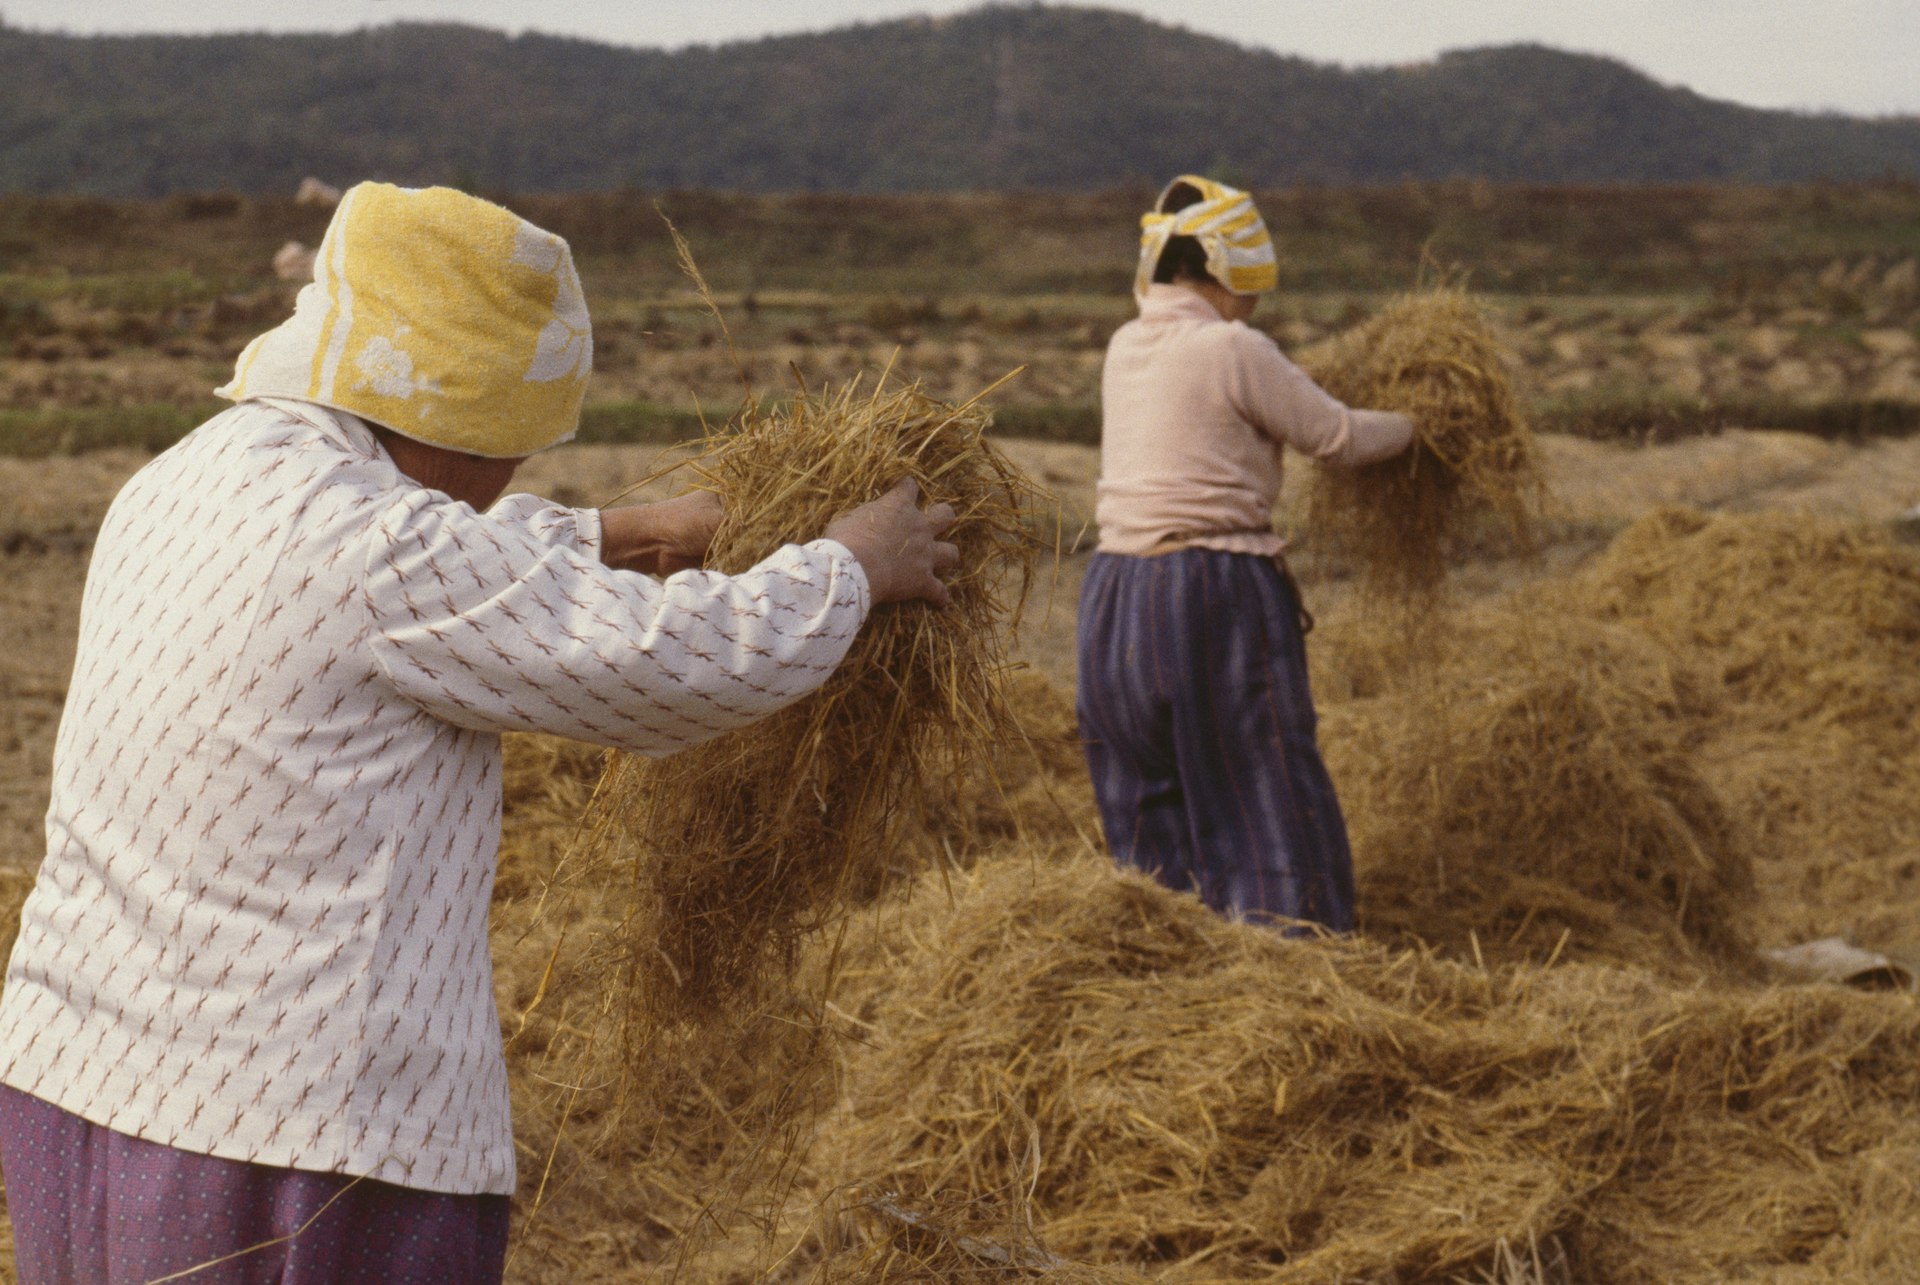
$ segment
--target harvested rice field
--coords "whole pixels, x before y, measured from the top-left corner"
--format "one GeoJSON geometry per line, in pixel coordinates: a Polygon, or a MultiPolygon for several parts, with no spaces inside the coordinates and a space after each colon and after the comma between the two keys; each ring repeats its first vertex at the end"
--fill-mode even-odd
{"type": "MultiPolygon", "coordinates": [[[[1734,432],[1644,448],[1544,437],[1542,465],[1556,500],[1534,557],[1491,556],[1455,566],[1449,607],[1411,647],[1370,633],[1340,566],[1302,554],[1323,739],[1355,833],[1364,932],[1351,943],[1299,943],[1217,920],[1196,903],[1110,868],[1071,731],[1071,607],[1084,554],[1070,552],[1038,569],[1010,699],[1031,745],[1001,756],[1002,788],[969,779],[936,794],[909,845],[939,848],[941,871],[867,906],[797,961],[798,990],[656,1091],[653,1122],[604,1138],[595,1103],[562,1075],[568,1009],[594,1000],[542,981],[560,935],[594,926],[591,896],[556,914],[551,876],[576,839],[602,756],[562,741],[509,737],[508,821],[494,923],[501,1013],[509,1031],[525,1184],[511,1280],[693,1280],[1838,1281],[1907,1279],[1920,1219],[1920,1014],[1910,993],[1799,980],[1765,952],[1829,936],[1920,965],[1920,548],[1896,518],[1920,498],[1920,441],[1844,445],[1786,434],[1734,432]]],[[[0,820],[5,894],[24,895],[91,523],[141,456],[125,453],[5,464],[7,572],[0,682],[8,787],[0,820]]],[[[653,447],[573,447],[538,460],[521,480],[532,489],[601,493],[654,470],[653,447]]],[[[1006,454],[1083,519],[1097,460],[1085,447],[1007,441],[1006,454]]]]}
{"type": "MultiPolygon", "coordinates": [[[[1233,923],[1116,867],[1104,852],[1072,716],[1074,604],[1087,559],[1097,459],[1081,420],[1123,299],[1050,290],[962,301],[922,264],[857,297],[830,281],[719,282],[742,351],[763,380],[792,361],[815,383],[882,367],[959,401],[1023,363],[1033,367],[991,400],[1018,434],[986,439],[1057,502],[1057,518],[1027,519],[1035,563],[1003,686],[955,670],[920,692],[867,692],[846,707],[896,738],[884,807],[863,811],[859,728],[796,723],[707,767],[624,764],[560,739],[510,735],[492,935],[521,1175],[508,1280],[533,1285],[1007,1281],[1432,1285],[1911,1282],[1920,1276],[1920,561],[1920,439],[1901,428],[1920,403],[1920,316],[1902,258],[1854,243],[1845,260],[1781,267],[1766,299],[1605,289],[1491,299],[1485,319],[1527,419],[1525,535],[1450,527],[1444,564],[1422,569],[1418,612],[1387,612],[1361,547],[1315,536],[1312,467],[1294,460],[1277,514],[1317,627],[1309,639],[1321,738],[1356,846],[1360,933],[1307,941],[1233,923]],[[772,760],[806,762],[812,801],[791,814],[833,896],[793,895],[776,907],[775,949],[704,978],[637,944],[636,885],[668,924],[724,856],[670,843],[729,819],[697,790],[721,773],[742,797],[772,760]],[[898,722],[931,707],[982,735],[954,757],[898,722]],[[1820,971],[1794,950],[1831,938],[1875,961],[1820,971]],[[674,1006],[691,977],[725,1019],[674,1006]],[[1726,420],[1687,419],[1700,396],[1726,420]]],[[[0,594],[0,937],[30,884],[91,536],[118,487],[174,429],[152,406],[193,407],[276,286],[174,302],[148,327],[107,275],[15,317],[0,382],[0,594]],[[119,416],[159,439],[89,436],[119,416]],[[16,441],[41,429],[70,434],[51,454],[16,441]]],[[[599,256],[582,269],[610,297],[600,421],[681,398],[730,415],[739,398],[724,352],[671,287],[599,256]]],[[[531,460],[515,486],[579,505],[667,489],[688,448],[608,434],[531,460]]],[[[1343,361],[1339,337],[1386,315],[1390,292],[1368,286],[1285,297],[1270,326],[1302,360],[1343,361]]],[[[674,950],[768,930],[740,907],[700,902],[674,950]]],[[[996,508],[981,539],[1020,543],[996,508]]],[[[780,503],[778,474],[736,483],[780,503]]],[[[886,643],[920,653],[935,644],[906,629],[886,643]]],[[[997,629],[1003,598],[968,607],[997,629]]]]}

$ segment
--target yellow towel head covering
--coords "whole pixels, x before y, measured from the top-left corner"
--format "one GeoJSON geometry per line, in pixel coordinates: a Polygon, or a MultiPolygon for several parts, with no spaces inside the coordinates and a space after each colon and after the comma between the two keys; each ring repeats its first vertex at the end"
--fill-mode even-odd
{"type": "Polygon", "coordinates": [[[1270,235],[1249,193],[1200,177],[1184,174],[1168,184],[1154,204],[1154,210],[1143,216],[1140,259],[1135,282],[1135,295],[1144,297],[1167,241],[1176,234],[1194,237],[1205,251],[1208,274],[1235,294],[1250,295],[1272,290],[1277,284],[1277,260],[1270,235]],[[1185,183],[1201,193],[1201,201],[1174,212],[1166,212],[1164,208],[1173,189],[1185,183]]]}
{"type": "Polygon", "coordinates": [[[233,378],[215,394],[236,401],[265,395],[295,398],[350,412],[415,440],[479,456],[514,459],[573,437],[592,361],[591,321],[566,242],[492,203],[446,188],[411,189],[363,182],[344,194],[316,255],[313,283],[301,288],[291,319],[254,340],[240,355],[233,378]]]}

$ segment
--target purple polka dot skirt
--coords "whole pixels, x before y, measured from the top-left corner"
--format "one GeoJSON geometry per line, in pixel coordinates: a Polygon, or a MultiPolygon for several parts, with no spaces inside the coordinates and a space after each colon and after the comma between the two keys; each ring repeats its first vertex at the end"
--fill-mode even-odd
{"type": "Polygon", "coordinates": [[[439,1194],[336,1174],[283,1169],[189,1153],[107,1130],[31,1096],[0,1085],[0,1157],[21,1285],[139,1285],[175,1279],[195,1285],[329,1284],[404,1285],[496,1283],[502,1280],[509,1220],[507,1196],[439,1194]]]}

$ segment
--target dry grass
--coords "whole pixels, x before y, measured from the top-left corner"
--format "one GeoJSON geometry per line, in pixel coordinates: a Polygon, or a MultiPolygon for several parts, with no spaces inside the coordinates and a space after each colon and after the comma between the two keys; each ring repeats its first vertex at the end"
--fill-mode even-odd
{"type": "Polygon", "coordinates": [[[1579,580],[1594,615],[1633,626],[1671,648],[1708,654],[1732,700],[1775,725],[1803,729],[1822,722],[1895,729],[1912,726],[1907,712],[1920,697],[1920,671],[1910,662],[1920,647],[1920,551],[1895,543],[1885,530],[1794,513],[1714,517],[1686,510],[1662,510],[1627,529],[1579,580]]]}
{"type": "Polygon", "coordinates": [[[814,695],[754,727],[664,759],[617,755],[590,811],[590,857],[633,873],[636,902],[623,937],[607,957],[608,984],[632,999],[625,1026],[629,1042],[680,1023],[715,1024],[737,1003],[756,1004],[762,981],[785,974],[797,941],[896,876],[891,838],[939,789],[1011,735],[1002,685],[1006,642],[1035,552],[1027,522],[1029,485],[982,436],[989,416],[976,405],[953,408],[912,389],[848,387],[835,394],[801,395],[767,415],[750,410],[735,429],[709,441],[698,471],[726,501],[729,516],[714,540],[709,565],[722,572],[744,572],[783,546],[822,531],[833,518],[910,476],[930,503],[951,503],[958,514],[947,536],[961,551],[944,609],[920,601],[878,606],[833,677],[814,695]]]}
{"type": "Polygon", "coordinates": [[[1715,940],[1732,928],[1768,945],[1836,932],[1882,947],[1910,940],[1920,900],[1915,644],[1920,622],[1920,553],[1862,527],[1800,516],[1659,513],[1561,583],[1488,604],[1415,641],[1430,671],[1335,612],[1315,638],[1326,733],[1362,854],[1363,908],[1384,940],[1308,945],[1249,932],[1075,851],[1090,809],[1064,696],[1027,675],[1006,696],[1036,747],[1001,746],[1003,791],[981,776],[938,785],[939,814],[908,830],[890,860],[922,866],[945,841],[961,860],[801,950],[792,985],[805,996],[837,965],[832,1002],[760,1010],[728,1048],[675,1079],[652,1120],[598,1153],[610,1090],[579,1067],[605,999],[568,968],[582,946],[620,929],[631,880],[611,869],[538,899],[575,833],[602,756],[558,741],[509,737],[508,811],[494,931],[527,1211],[544,1188],[542,1212],[518,1234],[512,1281],[681,1280],[691,1282],[1066,1280],[1488,1282],[1850,1282],[1906,1279],[1920,1250],[1920,1021],[1911,997],[1758,985],[1715,940]],[[1740,858],[1752,866],[1758,894],[1737,892],[1740,858]],[[1714,897],[1723,858],[1736,882],[1714,897]],[[1561,789],[1589,806],[1553,808],[1561,789]]]}
{"type": "MultiPolygon", "coordinates": [[[[729,1282],[1081,1281],[1458,1282],[1847,1282],[1903,1279],[1920,1248],[1920,1011],[1912,997],[1765,985],[1719,965],[1709,911],[1766,918],[1755,933],[1778,936],[1786,899],[1718,902],[1636,874],[1634,834],[1649,844],[1644,871],[1701,875],[1685,843],[1799,871],[1829,860],[1811,844],[1783,853],[1771,836],[1808,837],[1852,807],[1889,823],[1914,815],[1905,722],[1920,554],[1853,527],[1803,518],[1660,514],[1632,530],[1573,579],[1461,617],[1424,677],[1369,660],[1369,638],[1333,621],[1317,641],[1352,664],[1325,671],[1329,736],[1343,719],[1403,790],[1346,785],[1357,832],[1395,807],[1431,821],[1456,873],[1507,873],[1507,899],[1434,896],[1407,920],[1434,950],[1375,940],[1304,944],[1242,927],[1080,851],[1072,823],[1087,805],[1063,696],[1028,677],[1010,699],[1037,748],[1002,747],[1032,778],[997,792],[980,779],[935,791],[959,817],[923,833],[958,844],[968,821],[995,838],[968,868],[924,873],[907,902],[884,899],[803,951],[792,982],[804,994],[837,967],[832,1005],[769,1010],[659,1100],[654,1126],[590,1154],[607,1095],[570,1078],[601,997],[547,961],[620,924],[623,880],[540,908],[537,893],[571,840],[601,756],[557,741],[510,737],[505,839],[495,929],[528,1209],[554,1161],[543,1213],[520,1233],[511,1280],[729,1282]],[[1447,762],[1453,805],[1480,827],[1454,826],[1414,785],[1435,751],[1405,734],[1437,687],[1471,714],[1448,734],[1488,736],[1447,762]],[[1759,792],[1728,804],[1730,782],[1775,773],[1773,736],[1815,735],[1828,708],[1856,739],[1845,757],[1804,756],[1805,802],[1759,792]],[[1529,927],[1503,964],[1497,954],[1526,908],[1575,932],[1550,968],[1538,962],[1559,936],[1529,927]],[[1529,798],[1555,788],[1586,790],[1586,809],[1512,812],[1513,784],[1529,798]],[[1569,903],[1612,914],[1581,963],[1583,926],[1569,903]],[[1708,823],[1714,807],[1739,817],[1727,836],[1708,823]]],[[[1422,840],[1392,851],[1415,888],[1434,875],[1422,840]]],[[[1898,906],[1899,883],[1886,878],[1871,893],[1898,906]]]]}
{"type": "Polygon", "coordinates": [[[1671,509],[1637,522],[1576,575],[1428,623],[1411,646],[1363,613],[1333,620],[1322,637],[1318,689],[1331,698],[1323,736],[1353,826],[1366,930],[1489,959],[1598,958],[1687,970],[1741,963],[1763,903],[1776,941],[1864,931],[1884,948],[1911,943],[1903,884],[1920,850],[1920,733],[1909,712],[1920,704],[1920,675],[1910,662],[1920,638],[1920,553],[1873,528],[1795,514],[1712,517],[1671,509]]]}
{"type": "Polygon", "coordinates": [[[1095,861],[1012,850],[982,864],[950,905],[933,890],[888,918],[876,944],[848,967],[844,998],[868,1035],[848,1052],[844,1106],[820,1128],[812,1159],[822,1187],[874,1193],[937,1222],[949,1208],[1034,1228],[1048,1250],[1069,1260],[1143,1267],[1156,1281],[1486,1280],[1522,1245],[1555,1244],[1583,1282],[1714,1281],[1804,1265],[1803,1280],[1885,1279],[1916,1246],[1920,1198],[1887,1170],[1920,1153],[1920,1012],[1910,998],[1814,989],[1673,986],[1640,969],[1575,965],[1489,970],[1368,943],[1303,943],[1219,920],[1198,903],[1095,861]]]}
{"type": "Polygon", "coordinates": [[[1568,599],[1605,623],[1633,631],[1693,663],[1711,693],[1713,710],[1694,724],[1698,766],[1729,809],[1748,819],[1758,835],[1763,890],[1786,941],[1842,933],[1884,950],[1915,945],[1916,860],[1920,858],[1920,731],[1912,715],[1920,700],[1920,549],[1898,543],[1882,528],[1799,514],[1732,516],[1665,510],[1629,528],[1569,586],[1568,599]]]}
{"type": "Polygon", "coordinates": [[[982,437],[989,417],[980,404],[952,405],[882,383],[799,395],[765,412],[750,403],[733,426],[709,440],[693,468],[726,502],[728,514],[708,554],[711,568],[737,574],[787,544],[815,537],[837,516],[911,477],[928,503],[950,503],[957,514],[946,536],[961,552],[944,608],[917,601],[876,607],[836,672],[819,691],[752,727],[664,759],[615,754],[594,792],[570,856],[548,884],[528,931],[550,942],[547,963],[520,1011],[548,1009],[525,1037],[546,1081],[542,1159],[577,1171],[645,1155],[643,1186],[678,1208],[661,1212],[682,1255],[709,1233],[777,1209],[801,1122],[831,1086],[829,987],[833,930],[848,910],[922,867],[938,851],[901,842],[906,832],[929,833],[942,782],[962,778],[1015,738],[1004,688],[1006,642],[1036,553],[1030,484],[982,437]],[[827,954],[800,967],[801,946],[825,938],[827,954]],[[705,1175],[690,1205],[681,1177],[705,1175]]]}
{"type": "MultiPolygon", "coordinates": [[[[1706,781],[1696,755],[1696,727],[1712,710],[1712,687],[1666,650],[1632,631],[1564,609],[1542,610],[1536,596],[1452,618],[1422,641],[1420,662],[1383,695],[1340,703],[1327,710],[1323,738],[1352,828],[1363,932],[1384,940],[1434,946],[1457,958],[1493,960],[1595,959],[1689,971],[1747,960],[1756,836],[1706,781]]],[[[1337,627],[1326,646],[1342,647],[1337,627]]]]}
{"type": "Polygon", "coordinates": [[[1413,653],[1351,616],[1315,638],[1339,659],[1321,674],[1327,733],[1360,853],[1366,939],[1305,944],[1219,920],[1196,901],[1116,871],[1076,837],[1088,803],[1062,696],[1033,683],[1016,700],[1032,735],[1031,778],[1009,792],[970,783],[946,790],[953,811],[994,840],[973,863],[922,877],[910,900],[878,902],[844,938],[803,955],[804,978],[838,969],[830,1010],[750,1030],[750,1050],[667,1104],[664,1152],[633,1157],[619,1182],[626,1226],[688,1191],[731,1213],[732,1244],[699,1235],[694,1210],[631,1251],[628,1272],[684,1254],[684,1279],[796,1281],[873,1283],[1010,1279],[1322,1282],[1845,1282],[1899,1278],[1920,1248],[1920,1010],[1913,997],[1766,985],[1749,945],[1777,940],[1793,912],[1779,878],[1842,863],[1816,847],[1820,834],[1847,835],[1851,862],[1894,859],[1920,772],[1908,720],[1920,555],[1863,529],[1803,517],[1713,518],[1665,512],[1631,529],[1579,574],[1437,622],[1413,653]],[[751,1168],[677,1140],[713,1136],[717,1120],[746,1138],[781,1123],[779,1182],[728,1188],[751,1168]],[[1839,728],[1855,738],[1841,759],[1803,753],[1795,773],[1782,772],[1783,736],[1820,749],[1839,728]],[[793,1085],[787,1114],[765,1112],[752,1091],[770,1081],[793,1085]]]}
{"type": "Polygon", "coordinates": [[[1510,540],[1529,546],[1540,497],[1539,465],[1531,434],[1521,419],[1500,348],[1482,311],[1463,289],[1442,286],[1405,295],[1306,361],[1307,369],[1329,393],[1351,406],[1403,412],[1415,422],[1415,443],[1400,457],[1353,469],[1318,466],[1309,495],[1308,530],[1353,563],[1365,593],[1388,600],[1433,597],[1445,575],[1449,554],[1485,534],[1489,520],[1510,540]]]}

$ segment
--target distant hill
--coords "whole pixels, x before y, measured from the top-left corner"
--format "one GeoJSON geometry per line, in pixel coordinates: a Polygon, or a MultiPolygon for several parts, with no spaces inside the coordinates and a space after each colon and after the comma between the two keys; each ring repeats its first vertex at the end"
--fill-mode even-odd
{"type": "Polygon", "coordinates": [[[949,19],[905,20],[668,53],[449,25],[399,24],[340,36],[78,37],[0,29],[0,191],[149,196],[184,190],[289,191],[307,173],[340,183],[367,176],[521,191],[691,187],[863,191],[1111,187],[1203,166],[1259,187],[1473,177],[1541,182],[1854,179],[1920,175],[1920,118],[1873,120],[1749,109],[1662,85],[1619,62],[1528,45],[1470,50],[1411,66],[1348,70],[1264,52],[1110,10],[1028,6],[987,8],[949,19]]]}

